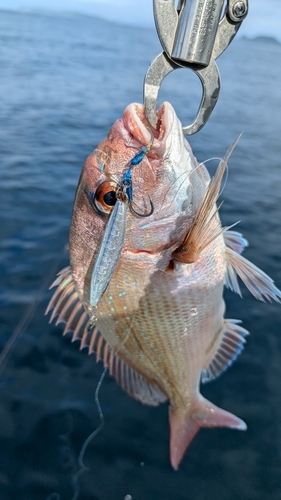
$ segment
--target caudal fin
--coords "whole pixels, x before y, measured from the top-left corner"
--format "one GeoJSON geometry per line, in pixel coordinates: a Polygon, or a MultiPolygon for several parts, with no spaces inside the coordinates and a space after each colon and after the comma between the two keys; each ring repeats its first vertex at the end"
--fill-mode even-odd
{"type": "Polygon", "coordinates": [[[209,401],[201,397],[192,408],[192,411],[183,409],[174,409],[170,406],[169,420],[170,418],[170,460],[174,469],[177,470],[179,465],[190,442],[201,427],[227,427],[239,430],[246,430],[247,427],[244,421],[229,412],[225,411],[214,405],[209,401]]]}

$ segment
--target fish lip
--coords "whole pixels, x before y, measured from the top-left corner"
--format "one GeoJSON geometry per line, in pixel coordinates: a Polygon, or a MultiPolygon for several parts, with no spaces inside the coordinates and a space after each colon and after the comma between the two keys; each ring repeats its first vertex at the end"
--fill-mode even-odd
{"type": "Polygon", "coordinates": [[[162,103],[157,113],[158,120],[157,125],[157,129],[156,129],[158,133],[157,140],[160,142],[165,142],[165,140],[170,131],[171,131],[175,113],[173,108],[170,103],[166,102],[162,103]]]}
{"type": "Polygon", "coordinates": [[[175,119],[176,117],[175,112],[171,104],[167,102],[161,103],[161,105],[157,113],[157,128],[152,127],[146,118],[144,105],[135,103],[129,105],[124,112],[123,118],[125,127],[134,138],[143,145],[147,145],[151,138],[151,132],[154,137],[153,145],[147,155],[148,156],[153,155],[153,151],[157,153],[157,150],[163,150],[165,147],[167,139],[175,123],[175,119]]]}
{"type": "Polygon", "coordinates": [[[168,102],[161,103],[161,105],[157,113],[158,120],[157,125],[157,129],[152,130],[156,135],[156,140],[154,140],[151,150],[153,156],[153,150],[157,153],[159,149],[160,155],[164,155],[168,141],[169,136],[172,132],[174,127],[180,127],[180,123],[177,118],[176,114],[172,105],[168,102]]]}

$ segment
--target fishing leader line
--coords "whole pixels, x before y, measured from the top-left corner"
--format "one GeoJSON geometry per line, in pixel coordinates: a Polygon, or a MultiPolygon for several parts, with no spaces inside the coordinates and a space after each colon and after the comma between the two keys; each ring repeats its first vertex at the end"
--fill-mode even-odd
{"type": "Polygon", "coordinates": [[[80,489],[79,476],[90,469],[89,467],[85,466],[84,461],[84,456],[88,446],[91,442],[97,435],[101,431],[104,426],[104,417],[101,406],[99,400],[99,392],[105,376],[107,371],[107,367],[105,367],[101,375],[95,391],[95,402],[100,420],[100,424],[86,439],[83,444],[78,457],[78,463],[80,468],[76,474],[74,475],[73,480],[74,494],[71,500],[78,500],[80,493],[80,489]]]}

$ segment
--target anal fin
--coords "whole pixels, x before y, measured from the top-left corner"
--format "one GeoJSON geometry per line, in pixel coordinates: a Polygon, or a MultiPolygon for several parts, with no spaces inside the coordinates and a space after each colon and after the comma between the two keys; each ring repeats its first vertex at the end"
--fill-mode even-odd
{"type": "Polygon", "coordinates": [[[220,375],[233,363],[244,348],[245,338],[249,333],[246,329],[242,328],[239,324],[239,320],[228,319],[224,321],[224,325],[220,343],[216,351],[211,360],[205,368],[202,369],[201,380],[204,383],[211,381],[220,375]]]}

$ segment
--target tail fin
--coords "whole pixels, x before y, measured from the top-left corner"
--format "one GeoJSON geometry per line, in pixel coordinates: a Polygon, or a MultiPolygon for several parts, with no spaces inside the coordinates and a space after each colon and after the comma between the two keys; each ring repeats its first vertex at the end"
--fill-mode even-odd
{"type": "Polygon", "coordinates": [[[244,421],[232,414],[219,408],[206,399],[202,397],[192,406],[192,410],[178,409],[174,409],[170,406],[169,420],[170,418],[170,456],[171,464],[176,471],[190,442],[201,427],[227,427],[240,430],[246,430],[247,427],[244,421]]]}

